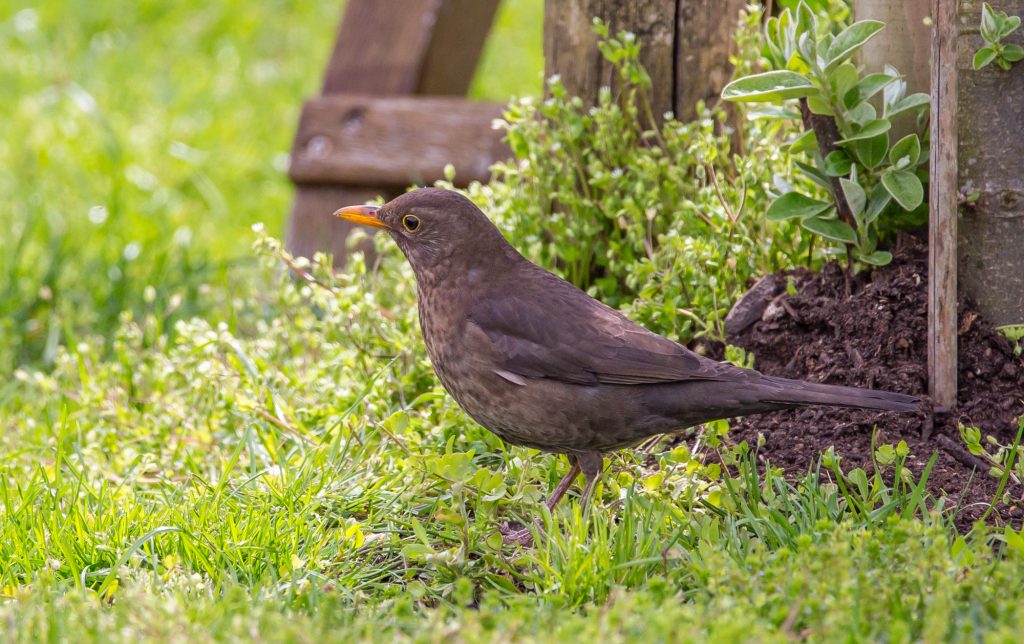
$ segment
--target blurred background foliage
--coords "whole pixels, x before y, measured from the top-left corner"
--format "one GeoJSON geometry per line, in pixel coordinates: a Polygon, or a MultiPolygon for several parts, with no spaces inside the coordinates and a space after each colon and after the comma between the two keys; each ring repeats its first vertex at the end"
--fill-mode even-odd
{"type": "MultiPolygon", "coordinates": [[[[205,314],[228,319],[227,293],[253,274],[239,268],[252,264],[250,224],[263,221],[272,234],[282,230],[293,192],[286,175],[289,151],[302,99],[316,93],[344,3],[337,0],[244,2],[231,0],[209,2],[109,1],[14,2],[0,6],[0,229],[0,372],[22,363],[50,365],[60,344],[71,344],[85,335],[111,336],[122,311],[157,311],[170,320],[205,314]]],[[[473,97],[504,101],[513,95],[539,94],[543,67],[541,45],[542,0],[504,0],[470,92],[473,97]]]]}

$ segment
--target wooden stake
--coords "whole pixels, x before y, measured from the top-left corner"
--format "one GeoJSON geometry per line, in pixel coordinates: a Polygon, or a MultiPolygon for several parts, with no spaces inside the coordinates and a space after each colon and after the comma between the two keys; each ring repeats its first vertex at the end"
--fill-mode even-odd
{"type": "Polygon", "coordinates": [[[956,405],[957,389],[957,213],[958,206],[957,139],[957,0],[932,0],[934,31],[932,39],[929,228],[928,334],[929,391],[937,412],[947,411],[956,405]]]}
{"type": "Polygon", "coordinates": [[[660,124],[665,112],[672,112],[682,120],[692,120],[698,100],[714,105],[731,76],[732,69],[729,60],[740,11],[747,3],[743,0],[545,0],[544,28],[545,76],[559,75],[569,94],[582,98],[586,104],[595,104],[602,86],[616,87],[619,82],[612,65],[600,54],[592,25],[593,17],[600,17],[608,26],[613,37],[621,31],[633,32],[640,43],[640,61],[652,79],[649,118],[660,124]]]}
{"type": "MultiPolygon", "coordinates": [[[[323,93],[325,97],[348,94],[383,97],[423,95],[465,95],[499,0],[349,0],[324,78],[323,93]]],[[[297,164],[291,175],[298,185],[287,236],[288,249],[297,256],[311,257],[318,250],[333,250],[336,263],[342,263],[345,253],[344,240],[352,224],[329,216],[338,206],[368,201],[379,195],[390,199],[405,187],[427,174],[436,179],[435,163],[428,174],[414,167],[401,181],[392,176],[389,182],[375,183],[376,177],[362,169],[360,176],[318,177],[315,182],[304,181],[302,174],[317,166],[320,155],[332,159],[340,141],[348,144],[347,136],[362,129],[363,117],[381,113],[353,104],[350,109],[334,114],[332,136],[311,140],[301,129],[293,147],[293,158],[297,164]]],[[[322,108],[331,104],[330,98],[309,103],[303,115],[322,114],[322,108]]],[[[482,123],[487,129],[497,109],[489,109],[482,123]]],[[[396,165],[396,170],[409,170],[403,165],[396,165]]],[[[391,145],[401,145],[401,141],[387,141],[391,145]]],[[[470,115],[479,113],[468,107],[470,115]]]]}

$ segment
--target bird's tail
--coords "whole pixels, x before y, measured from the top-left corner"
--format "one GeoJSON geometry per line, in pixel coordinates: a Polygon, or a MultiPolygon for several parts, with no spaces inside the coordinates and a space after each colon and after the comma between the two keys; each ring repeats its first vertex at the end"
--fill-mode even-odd
{"type": "Polygon", "coordinates": [[[816,383],[770,376],[763,376],[759,394],[762,402],[784,405],[823,405],[882,410],[902,412],[914,412],[920,409],[922,401],[918,397],[892,392],[816,383]]]}

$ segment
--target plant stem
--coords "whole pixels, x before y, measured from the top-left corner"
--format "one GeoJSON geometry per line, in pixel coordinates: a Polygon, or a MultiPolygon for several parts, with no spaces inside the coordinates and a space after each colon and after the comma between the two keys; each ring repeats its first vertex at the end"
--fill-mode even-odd
{"type": "MultiPolygon", "coordinates": [[[[823,160],[831,152],[837,150],[836,141],[840,138],[838,128],[834,119],[830,116],[815,114],[811,112],[806,98],[800,98],[799,102],[802,120],[805,129],[814,131],[816,137],[819,153],[823,160]]],[[[838,177],[830,177],[830,183],[832,195],[840,219],[857,231],[857,225],[851,209],[842,190],[842,186],[838,177]]],[[[847,295],[851,294],[852,284],[853,258],[851,245],[847,244],[846,249],[847,258],[846,277],[846,287],[847,295]]]]}

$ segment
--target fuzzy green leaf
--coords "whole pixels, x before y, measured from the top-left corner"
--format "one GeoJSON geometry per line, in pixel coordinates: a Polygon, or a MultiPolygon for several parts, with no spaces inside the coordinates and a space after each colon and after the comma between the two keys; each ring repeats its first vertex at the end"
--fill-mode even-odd
{"type": "Polygon", "coordinates": [[[888,132],[891,127],[891,122],[887,119],[874,119],[866,123],[850,136],[837,142],[837,143],[842,144],[850,143],[856,141],[871,139],[888,132]]]}
{"type": "Polygon", "coordinates": [[[870,169],[877,167],[886,158],[886,154],[889,148],[888,132],[885,132],[880,135],[869,139],[854,141],[850,146],[854,154],[861,163],[861,164],[870,169]]]}
{"type": "Polygon", "coordinates": [[[1021,16],[1012,16],[1006,17],[1004,12],[1004,17],[999,34],[1001,39],[1004,38],[1017,29],[1021,24],[1021,16]]]}
{"type": "Polygon", "coordinates": [[[872,20],[857,21],[845,29],[837,35],[825,54],[827,62],[825,71],[829,72],[850,57],[871,38],[885,27],[884,23],[872,20]]]}
{"type": "Polygon", "coordinates": [[[800,113],[785,106],[767,105],[763,105],[748,110],[746,115],[750,118],[777,119],[800,119],[800,113]]]}
{"type": "Polygon", "coordinates": [[[847,109],[851,109],[862,102],[867,100],[876,94],[890,84],[897,80],[897,78],[885,73],[873,73],[866,76],[844,94],[843,101],[847,109]]]}
{"type": "Polygon", "coordinates": [[[898,70],[894,67],[888,64],[884,66],[884,73],[888,74],[898,79],[884,87],[883,98],[883,106],[886,111],[892,106],[904,98],[906,94],[907,83],[901,78],[898,70]]]}
{"type": "Polygon", "coordinates": [[[999,19],[996,13],[1002,13],[994,11],[988,3],[984,2],[982,6],[982,18],[980,28],[983,39],[989,42],[996,42],[999,38],[999,19]]]}
{"type": "Polygon", "coordinates": [[[797,42],[797,50],[807,65],[817,69],[816,42],[813,33],[804,32],[799,34],[797,42]]]}
{"type": "Polygon", "coordinates": [[[814,94],[807,98],[808,107],[811,112],[815,114],[832,116],[834,114],[832,109],[827,100],[819,94],[814,94]]]}
{"type": "Polygon", "coordinates": [[[859,75],[856,66],[847,61],[835,69],[829,76],[829,82],[833,91],[836,96],[843,97],[857,85],[859,81],[859,75]]]}
{"type": "Polygon", "coordinates": [[[825,174],[831,177],[839,177],[849,175],[852,165],[852,161],[845,151],[841,150],[834,150],[827,155],[824,161],[824,170],[825,174]]]}
{"type": "Polygon", "coordinates": [[[927,107],[930,103],[930,98],[928,94],[924,93],[915,93],[898,101],[893,105],[887,107],[884,113],[886,118],[891,118],[910,110],[922,107],[927,107]]]}
{"type": "Polygon", "coordinates": [[[817,150],[817,140],[813,130],[808,130],[792,141],[789,145],[789,153],[796,154],[813,151],[817,150]]]}
{"type": "Polygon", "coordinates": [[[790,192],[776,199],[769,207],[766,213],[766,218],[771,221],[778,221],[797,217],[802,218],[815,216],[820,214],[832,207],[831,203],[813,199],[797,192],[790,192]]]}
{"type": "Polygon", "coordinates": [[[876,266],[884,266],[890,263],[893,257],[891,252],[878,250],[871,253],[858,255],[858,259],[862,262],[876,266]]]}
{"type": "Polygon", "coordinates": [[[992,62],[996,57],[996,51],[991,47],[987,46],[979,49],[975,54],[972,60],[972,65],[973,69],[977,70],[981,69],[992,62]]]}
{"type": "Polygon", "coordinates": [[[923,201],[923,187],[921,182],[915,174],[906,170],[896,170],[898,171],[887,172],[882,175],[882,184],[896,202],[907,211],[911,211],[917,208],[923,201]]]}
{"type": "Polygon", "coordinates": [[[856,234],[852,227],[842,221],[836,220],[826,220],[815,217],[802,219],[801,225],[811,232],[831,240],[848,244],[856,244],[856,234]]]}
{"type": "Polygon", "coordinates": [[[860,103],[853,108],[849,110],[847,114],[848,118],[859,126],[863,125],[878,118],[877,111],[871,102],[865,101],[860,103]]]}
{"type": "Polygon", "coordinates": [[[809,178],[816,183],[827,190],[831,189],[829,178],[825,175],[816,167],[799,161],[794,161],[798,168],[802,172],[809,178]]]}
{"type": "Polygon", "coordinates": [[[814,33],[817,28],[817,19],[814,13],[806,3],[801,2],[798,6],[796,12],[797,17],[796,28],[796,33],[814,33]]]}
{"type": "Polygon", "coordinates": [[[888,205],[891,201],[891,196],[882,184],[880,183],[875,185],[868,199],[868,205],[863,218],[866,225],[873,223],[888,205]]]}
{"type": "Polygon", "coordinates": [[[840,181],[844,195],[851,210],[854,217],[859,217],[864,211],[867,200],[866,194],[862,186],[857,182],[841,177],[840,181]]]}
{"type": "Polygon", "coordinates": [[[898,141],[891,149],[889,153],[890,163],[899,169],[916,166],[920,157],[921,149],[920,140],[916,134],[909,134],[898,141]]]}
{"type": "Polygon", "coordinates": [[[726,85],[722,92],[722,99],[739,102],[766,101],[778,101],[793,98],[805,97],[817,91],[811,80],[801,74],[784,70],[777,70],[740,78],[726,85]]]}
{"type": "Polygon", "coordinates": [[[1020,45],[1013,43],[1004,45],[1002,55],[1005,60],[1012,62],[1017,62],[1024,59],[1024,48],[1020,45]]]}

